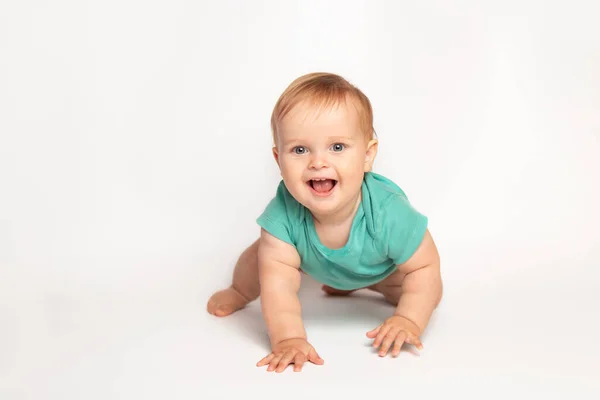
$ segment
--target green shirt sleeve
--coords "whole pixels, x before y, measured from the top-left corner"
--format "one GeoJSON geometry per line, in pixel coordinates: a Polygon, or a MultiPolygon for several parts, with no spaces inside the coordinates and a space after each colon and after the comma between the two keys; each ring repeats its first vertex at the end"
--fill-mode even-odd
{"type": "Polygon", "coordinates": [[[275,237],[285,242],[295,246],[295,244],[292,239],[291,225],[288,214],[286,198],[290,196],[282,181],[278,187],[275,197],[271,200],[262,214],[257,218],[256,223],[275,237]]]}
{"type": "Polygon", "coordinates": [[[413,207],[405,196],[399,195],[394,195],[389,201],[380,216],[383,227],[382,231],[382,238],[388,257],[394,261],[397,265],[405,263],[415,252],[421,243],[426,231],[428,223],[428,218],[413,207]]]}

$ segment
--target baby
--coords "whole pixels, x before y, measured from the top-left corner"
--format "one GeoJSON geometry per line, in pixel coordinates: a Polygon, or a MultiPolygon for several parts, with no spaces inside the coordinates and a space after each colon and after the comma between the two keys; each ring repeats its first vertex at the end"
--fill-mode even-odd
{"type": "Polygon", "coordinates": [[[382,294],[387,301],[395,306],[394,314],[366,334],[382,357],[390,352],[395,358],[405,342],[422,349],[420,337],[442,297],[442,284],[439,254],[427,227],[428,219],[411,206],[404,192],[392,181],[371,171],[378,147],[378,141],[374,139],[373,114],[369,99],[358,89],[340,76],[327,73],[311,73],[294,80],[280,97],[273,110],[271,121],[274,145],[273,154],[281,173],[282,178],[275,195],[257,221],[261,228],[260,238],[242,253],[235,267],[231,286],[214,294],[208,301],[208,312],[217,316],[229,315],[260,296],[262,312],[268,329],[272,352],[257,363],[257,367],[268,365],[267,371],[283,372],[290,363],[299,372],[306,361],[321,365],[324,361],[309,342],[303,324],[298,294],[302,271],[323,284],[323,290],[330,295],[346,295],[358,289],[368,289],[382,294]]]}

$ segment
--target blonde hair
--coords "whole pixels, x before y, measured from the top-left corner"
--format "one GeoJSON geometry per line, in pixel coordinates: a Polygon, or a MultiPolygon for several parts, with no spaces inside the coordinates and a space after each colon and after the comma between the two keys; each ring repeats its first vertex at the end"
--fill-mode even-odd
{"type": "Polygon", "coordinates": [[[274,144],[277,145],[277,126],[294,107],[303,101],[310,101],[311,105],[319,107],[327,107],[337,105],[350,100],[354,105],[358,114],[360,126],[368,140],[372,140],[374,135],[373,120],[373,113],[370,101],[366,95],[356,87],[340,76],[332,73],[317,72],[300,76],[291,83],[280,96],[273,110],[271,117],[271,127],[274,144]]]}

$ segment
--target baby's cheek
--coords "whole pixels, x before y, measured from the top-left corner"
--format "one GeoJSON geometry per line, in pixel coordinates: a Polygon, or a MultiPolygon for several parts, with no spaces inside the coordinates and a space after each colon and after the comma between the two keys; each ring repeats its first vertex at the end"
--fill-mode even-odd
{"type": "Polygon", "coordinates": [[[342,170],[343,172],[348,173],[352,173],[356,168],[356,164],[357,164],[354,158],[355,157],[347,157],[339,160],[337,164],[338,168],[342,170]]]}
{"type": "Polygon", "coordinates": [[[345,166],[345,170],[346,170],[348,174],[352,175],[352,176],[362,180],[362,175],[364,171],[364,164],[359,161],[355,160],[353,160],[348,162],[345,166]]]}

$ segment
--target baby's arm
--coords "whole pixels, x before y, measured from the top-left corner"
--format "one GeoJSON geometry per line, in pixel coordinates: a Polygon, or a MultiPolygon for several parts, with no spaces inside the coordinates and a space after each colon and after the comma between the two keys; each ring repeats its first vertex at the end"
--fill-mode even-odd
{"type": "Polygon", "coordinates": [[[394,314],[408,319],[417,325],[422,333],[425,329],[433,312],[441,300],[443,287],[440,269],[440,258],[437,249],[428,229],[419,247],[409,260],[398,266],[399,271],[405,275],[402,284],[402,291],[399,302],[394,314]]]}
{"type": "Polygon", "coordinates": [[[263,314],[268,330],[272,346],[283,340],[291,338],[307,338],[301,317],[301,305],[297,294],[299,290],[301,278],[299,269],[300,265],[300,258],[295,248],[291,245],[276,238],[264,230],[261,230],[261,234],[258,255],[261,305],[263,314]]]}
{"type": "Polygon", "coordinates": [[[258,362],[257,366],[263,366],[269,364],[268,371],[282,372],[291,363],[295,364],[294,371],[300,371],[304,363],[308,361],[321,365],[323,361],[312,346],[308,343],[301,315],[301,307],[298,295],[301,279],[299,270],[301,261],[299,255],[294,247],[274,237],[262,229],[258,253],[261,307],[268,331],[272,349],[271,353],[258,362]]]}
{"type": "Polygon", "coordinates": [[[400,298],[393,316],[389,318],[382,324],[373,330],[367,333],[367,337],[375,339],[373,343],[374,347],[380,347],[379,356],[385,356],[393,344],[392,356],[398,356],[403,342],[409,342],[421,350],[422,344],[419,337],[425,329],[433,312],[441,300],[442,292],[442,281],[440,271],[440,261],[437,249],[430,234],[427,230],[419,247],[409,260],[399,265],[398,269],[403,277],[400,298]]]}

